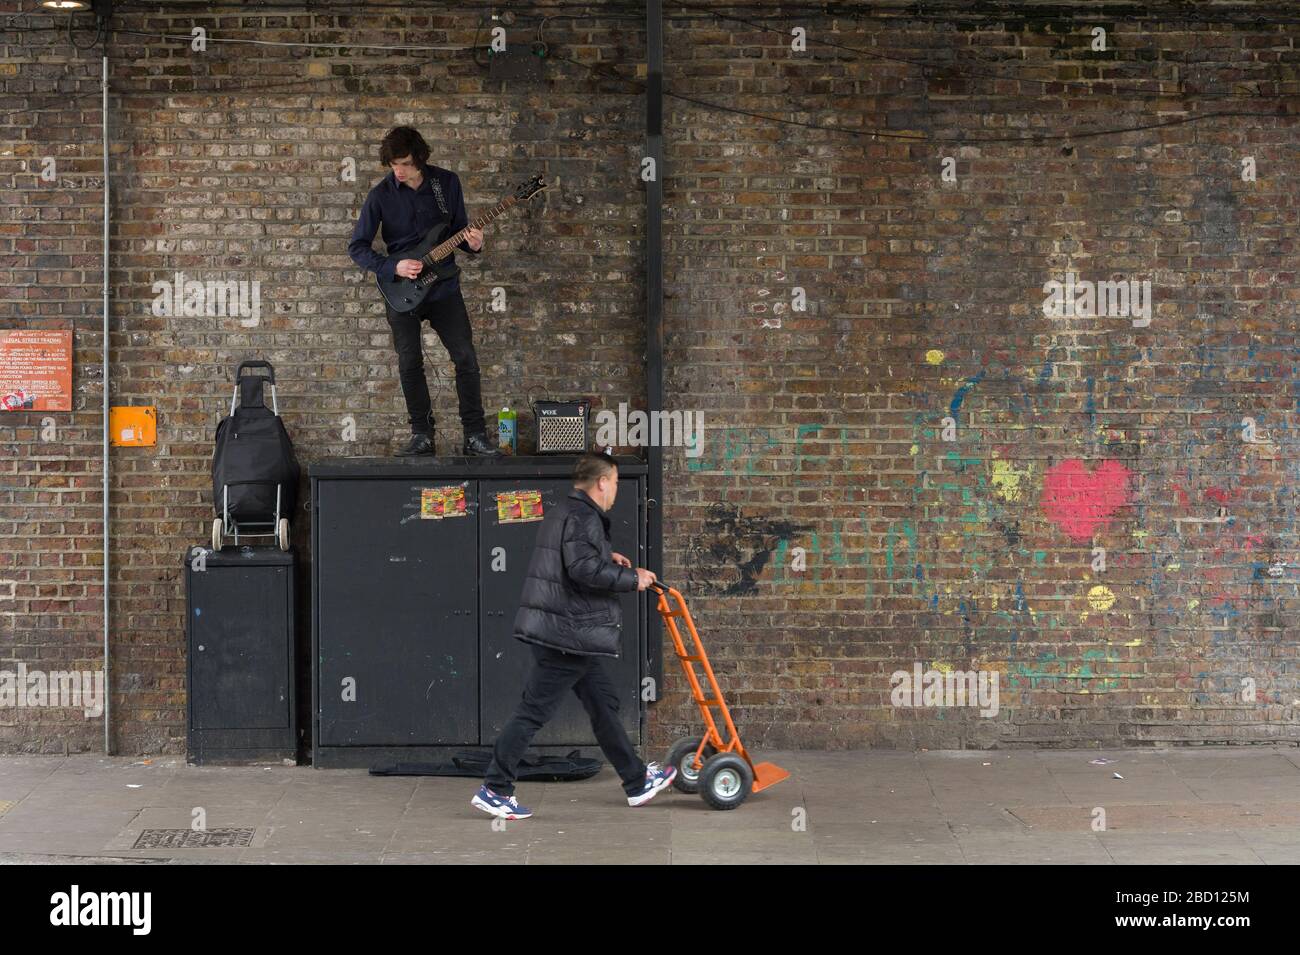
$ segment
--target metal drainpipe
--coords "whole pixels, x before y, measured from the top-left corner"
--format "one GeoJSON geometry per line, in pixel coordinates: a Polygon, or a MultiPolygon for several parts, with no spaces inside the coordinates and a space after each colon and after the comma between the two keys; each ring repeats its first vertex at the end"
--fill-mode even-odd
{"type": "Polygon", "coordinates": [[[103,175],[103,259],[102,382],[103,402],[102,406],[103,544],[103,642],[104,704],[104,755],[112,755],[111,740],[111,698],[109,626],[109,426],[109,187],[108,68],[108,56],[102,57],[102,111],[103,175]]]}
{"type": "MultiPolygon", "coordinates": [[[[662,212],[664,167],[662,122],[663,38],[662,0],[647,0],[646,154],[654,159],[655,177],[646,184],[646,285],[647,303],[646,366],[648,410],[652,413],[663,409],[663,287],[662,212]]],[[[663,576],[663,449],[656,439],[648,446],[647,513],[647,568],[663,576]]],[[[653,699],[658,701],[663,683],[663,640],[661,618],[656,611],[647,614],[647,639],[654,690],[653,699]]]]}

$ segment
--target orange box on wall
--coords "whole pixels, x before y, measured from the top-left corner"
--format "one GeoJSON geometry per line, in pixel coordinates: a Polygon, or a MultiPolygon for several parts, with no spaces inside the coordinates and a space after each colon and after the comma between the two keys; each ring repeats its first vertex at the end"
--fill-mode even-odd
{"type": "Polygon", "coordinates": [[[109,412],[110,444],[114,446],[154,446],[156,442],[156,409],[152,406],[112,406],[109,412]]]}

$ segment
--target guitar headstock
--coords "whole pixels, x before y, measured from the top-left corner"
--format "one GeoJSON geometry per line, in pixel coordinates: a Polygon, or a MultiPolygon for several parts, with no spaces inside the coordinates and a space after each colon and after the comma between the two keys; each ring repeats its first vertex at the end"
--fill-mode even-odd
{"type": "Polygon", "coordinates": [[[541,176],[537,175],[519,186],[516,190],[514,196],[515,199],[522,202],[528,200],[547,187],[541,176]]]}

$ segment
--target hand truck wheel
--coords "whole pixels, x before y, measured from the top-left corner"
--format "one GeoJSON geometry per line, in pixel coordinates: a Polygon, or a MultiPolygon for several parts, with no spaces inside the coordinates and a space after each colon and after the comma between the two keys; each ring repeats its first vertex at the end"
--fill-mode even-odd
{"type": "Polygon", "coordinates": [[[288,551],[290,548],[289,535],[289,521],[285,518],[280,518],[278,525],[278,540],[279,546],[282,551],[288,551]]]}
{"type": "Polygon", "coordinates": [[[734,753],[726,752],[714,755],[706,761],[699,775],[700,795],[712,809],[725,810],[737,808],[750,794],[753,781],[752,769],[744,758],[734,753]]]}
{"type": "Polygon", "coordinates": [[[212,546],[214,551],[221,551],[223,544],[223,519],[219,517],[213,520],[212,531],[212,546]]]}
{"type": "MultiPolygon", "coordinates": [[[[665,763],[676,768],[677,772],[672,785],[680,792],[693,794],[699,791],[699,776],[700,770],[693,767],[695,753],[699,748],[702,738],[698,737],[679,740],[671,746],[665,763]]],[[[713,744],[707,744],[701,754],[701,759],[706,761],[717,752],[713,744]]]]}

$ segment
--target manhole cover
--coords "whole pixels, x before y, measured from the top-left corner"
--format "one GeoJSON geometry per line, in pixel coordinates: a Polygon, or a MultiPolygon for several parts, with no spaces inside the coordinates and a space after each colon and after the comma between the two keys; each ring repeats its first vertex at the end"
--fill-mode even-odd
{"type": "Polygon", "coordinates": [[[138,849],[228,848],[250,846],[256,828],[225,828],[206,830],[176,829],[143,829],[131,848],[138,849]]]}

